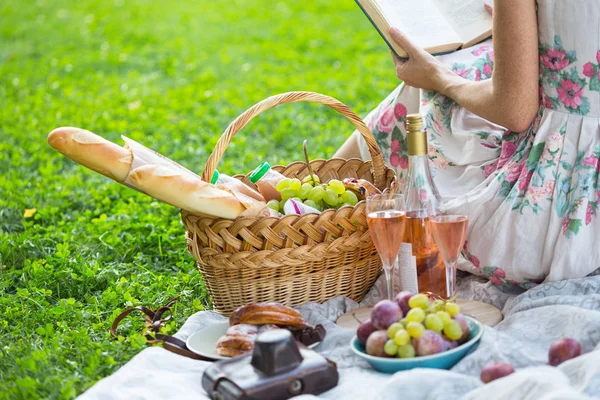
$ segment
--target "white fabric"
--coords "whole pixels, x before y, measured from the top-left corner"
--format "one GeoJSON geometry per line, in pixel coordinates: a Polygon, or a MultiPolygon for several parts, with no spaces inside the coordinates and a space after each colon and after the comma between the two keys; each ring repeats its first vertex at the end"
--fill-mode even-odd
{"type": "MultiPolygon", "coordinates": [[[[339,386],[318,397],[329,399],[446,399],[490,400],[589,399],[600,395],[600,276],[542,284],[519,295],[502,292],[498,287],[475,276],[462,276],[458,289],[462,298],[482,300],[504,309],[505,320],[493,328],[487,328],[477,349],[462,360],[450,371],[420,369],[388,375],[376,372],[362,359],[353,354],[348,345],[355,331],[338,327],[334,322],[340,315],[359,306],[356,302],[340,297],[322,304],[308,304],[298,308],[312,324],[322,323],[327,330],[326,339],[316,350],[337,363],[340,376],[339,386]],[[580,340],[585,354],[556,368],[547,366],[547,352],[551,343],[564,336],[580,340]],[[510,362],[517,371],[512,375],[485,385],[478,379],[481,368],[491,359],[510,362]]],[[[162,399],[207,398],[201,386],[202,373],[211,363],[187,359],[155,346],[144,350],[111,376],[103,379],[79,397],[83,400],[100,399],[162,399]]],[[[176,336],[184,340],[193,332],[225,318],[211,312],[200,312],[189,318],[176,336]]],[[[385,285],[381,278],[368,297],[367,302],[375,301],[385,285]]],[[[307,399],[315,396],[299,396],[307,399]]]]}

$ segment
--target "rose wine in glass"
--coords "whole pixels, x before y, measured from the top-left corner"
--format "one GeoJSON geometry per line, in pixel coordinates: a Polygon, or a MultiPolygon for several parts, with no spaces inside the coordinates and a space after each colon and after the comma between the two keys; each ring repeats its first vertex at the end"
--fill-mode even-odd
{"type": "Polygon", "coordinates": [[[430,220],[433,237],[442,256],[446,267],[446,294],[447,298],[451,298],[455,296],[456,292],[456,263],[461,250],[464,244],[468,221],[467,215],[437,215],[430,220]]]}
{"type": "Polygon", "coordinates": [[[386,279],[387,298],[392,300],[394,296],[393,289],[393,267],[396,263],[397,256],[402,242],[406,218],[403,195],[396,195],[382,194],[367,198],[367,221],[371,237],[378,252],[381,258],[386,279]]]}

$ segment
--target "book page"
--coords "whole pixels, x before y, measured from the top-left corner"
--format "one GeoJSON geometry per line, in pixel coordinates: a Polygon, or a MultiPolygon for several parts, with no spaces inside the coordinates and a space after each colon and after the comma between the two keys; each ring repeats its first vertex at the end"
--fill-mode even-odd
{"type": "Polygon", "coordinates": [[[433,0],[455,32],[459,35],[462,41],[468,45],[475,44],[471,42],[482,40],[491,35],[492,25],[492,18],[484,8],[484,0],[433,0]]]}
{"type": "Polygon", "coordinates": [[[463,42],[448,22],[444,16],[431,0],[373,0],[381,10],[391,27],[395,27],[399,29],[409,37],[416,44],[426,49],[436,48],[446,44],[459,43],[463,42]]]}

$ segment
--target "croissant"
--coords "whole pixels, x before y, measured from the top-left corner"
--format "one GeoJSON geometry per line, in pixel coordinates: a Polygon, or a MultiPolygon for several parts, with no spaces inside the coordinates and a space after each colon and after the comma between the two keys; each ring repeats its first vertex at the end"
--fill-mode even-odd
{"type": "Polygon", "coordinates": [[[229,322],[231,326],[242,324],[261,325],[272,324],[280,326],[284,326],[292,330],[301,330],[310,326],[300,313],[288,307],[278,303],[256,303],[243,306],[235,310],[230,316],[229,322]]]}
{"type": "Polygon", "coordinates": [[[233,357],[251,352],[253,350],[257,335],[265,331],[276,329],[280,329],[278,326],[269,324],[270,325],[257,326],[246,324],[240,324],[238,325],[230,326],[226,332],[226,334],[219,339],[216,345],[217,351],[220,355],[233,357]]]}
{"type": "Polygon", "coordinates": [[[226,334],[217,341],[216,347],[219,354],[223,356],[230,356],[232,357],[250,352],[253,348],[258,332],[258,327],[253,325],[243,324],[231,326],[227,329],[226,334]]]}

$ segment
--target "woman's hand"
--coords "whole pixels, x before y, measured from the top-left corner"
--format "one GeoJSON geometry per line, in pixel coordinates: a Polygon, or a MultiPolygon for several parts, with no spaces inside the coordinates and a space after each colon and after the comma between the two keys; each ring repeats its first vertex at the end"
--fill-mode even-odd
{"type": "Polygon", "coordinates": [[[399,59],[392,53],[394,61],[397,77],[402,80],[408,85],[417,88],[428,90],[432,90],[440,92],[444,85],[444,77],[449,71],[442,63],[421,48],[412,43],[409,39],[396,28],[391,28],[390,33],[394,41],[408,53],[408,60],[403,60],[399,59]]]}

